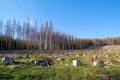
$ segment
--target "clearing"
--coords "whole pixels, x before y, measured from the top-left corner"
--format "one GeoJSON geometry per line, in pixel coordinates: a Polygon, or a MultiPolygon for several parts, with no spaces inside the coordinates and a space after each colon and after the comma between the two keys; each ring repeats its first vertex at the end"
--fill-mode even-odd
{"type": "Polygon", "coordinates": [[[14,51],[8,52],[10,51],[5,52],[1,52],[0,57],[0,80],[120,80],[120,45],[114,45],[110,46],[97,46],[89,48],[90,49],[80,50],[64,51],[64,54],[62,54],[62,51],[55,52],[51,53],[41,53],[34,51],[32,51],[26,52],[29,53],[29,57],[26,57],[26,53],[25,51],[14,51]],[[2,58],[6,56],[14,59],[15,63],[10,65],[3,65],[2,62],[2,58]],[[49,67],[47,66],[36,65],[34,61],[36,60],[42,60],[46,61],[51,62],[51,65],[49,67]],[[83,63],[79,66],[73,66],[72,60],[80,60],[80,62],[83,63]],[[100,61],[104,62],[105,66],[100,66],[99,62],[102,62],[100,61]],[[94,62],[95,62],[99,63],[95,65],[94,62]]]}

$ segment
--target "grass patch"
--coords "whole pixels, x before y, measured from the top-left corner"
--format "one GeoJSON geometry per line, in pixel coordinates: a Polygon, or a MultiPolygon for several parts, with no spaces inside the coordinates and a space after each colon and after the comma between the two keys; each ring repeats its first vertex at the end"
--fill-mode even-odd
{"type": "MultiPolygon", "coordinates": [[[[102,77],[98,75],[103,74],[109,76],[111,78],[115,77],[115,80],[119,80],[120,78],[120,65],[115,63],[115,64],[108,67],[109,68],[94,67],[93,68],[92,63],[89,62],[87,58],[87,56],[89,57],[93,56],[91,54],[87,55],[88,51],[86,54],[86,56],[83,56],[76,53],[77,54],[71,54],[66,57],[66,55],[60,54],[42,54],[35,53],[31,52],[31,55],[33,55],[29,58],[25,58],[23,53],[22,55],[21,53],[22,58],[15,58],[15,61],[18,63],[15,65],[19,65],[22,67],[19,69],[11,69],[10,66],[12,65],[2,65],[1,58],[0,56],[0,79],[1,80],[104,80],[103,77],[102,77]],[[54,62],[52,63],[54,64],[50,67],[43,67],[38,65],[32,64],[28,64],[24,63],[27,62],[29,60],[37,60],[35,59],[42,60],[46,60],[54,62]],[[72,60],[80,60],[82,63],[82,65],[77,67],[73,66],[72,64],[72,60]],[[57,58],[61,58],[64,60],[57,60],[57,58]]],[[[117,53],[112,54],[114,55],[110,54],[110,59],[111,57],[114,61],[117,53]]],[[[90,53],[92,53],[91,51],[90,53]]],[[[2,56],[1,54],[0,55],[1,56],[2,56]]]]}

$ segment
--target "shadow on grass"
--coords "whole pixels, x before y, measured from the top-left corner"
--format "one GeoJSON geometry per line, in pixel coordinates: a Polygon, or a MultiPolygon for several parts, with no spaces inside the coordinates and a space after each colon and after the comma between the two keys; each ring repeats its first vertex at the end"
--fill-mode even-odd
{"type": "Polygon", "coordinates": [[[4,74],[0,74],[0,80],[42,80],[42,76],[38,75],[25,75],[15,76],[4,74]]]}
{"type": "Polygon", "coordinates": [[[20,75],[22,76],[17,76],[16,80],[42,80],[42,76],[36,75],[20,75]]]}
{"type": "Polygon", "coordinates": [[[0,80],[13,80],[14,78],[14,76],[5,74],[0,74],[0,80]]]}
{"type": "Polygon", "coordinates": [[[15,61],[14,64],[25,64],[25,62],[21,62],[15,61]]]}

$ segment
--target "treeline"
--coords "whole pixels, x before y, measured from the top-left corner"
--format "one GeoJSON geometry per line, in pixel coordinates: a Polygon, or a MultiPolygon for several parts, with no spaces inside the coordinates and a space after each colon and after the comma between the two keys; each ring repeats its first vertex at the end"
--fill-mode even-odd
{"type": "Polygon", "coordinates": [[[38,24],[36,20],[34,23],[34,25],[31,25],[30,22],[29,17],[26,22],[22,25],[18,22],[16,22],[16,20],[11,21],[10,19],[6,21],[6,22],[4,25],[2,20],[0,20],[0,50],[36,50],[43,51],[60,50],[71,50],[82,49],[87,48],[91,46],[111,45],[119,45],[120,43],[120,37],[114,38],[96,39],[81,39],[77,38],[72,35],[64,33],[65,32],[56,31],[53,29],[53,25],[51,21],[50,22],[46,21],[45,24],[39,25],[38,24]]]}

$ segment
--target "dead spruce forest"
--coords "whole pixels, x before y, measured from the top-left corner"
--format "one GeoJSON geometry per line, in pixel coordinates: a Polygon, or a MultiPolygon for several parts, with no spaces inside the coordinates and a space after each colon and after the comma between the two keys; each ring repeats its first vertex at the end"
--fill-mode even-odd
{"type": "Polygon", "coordinates": [[[0,23],[0,80],[120,80],[120,37],[116,37],[97,39],[99,38],[87,39],[78,38],[70,34],[66,34],[65,32],[54,30],[52,21],[48,22],[48,21],[41,25],[36,21],[35,20],[34,24],[30,24],[30,20],[29,19],[23,24],[15,20],[11,21],[10,19],[5,22],[4,23],[1,19],[0,23]]]}
{"type": "Polygon", "coordinates": [[[119,45],[120,43],[120,37],[112,38],[96,39],[98,38],[90,39],[83,39],[77,38],[70,34],[67,34],[64,32],[54,30],[53,27],[52,21],[48,22],[49,21],[45,21],[47,22],[41,25],[38,25],[38,23],[36,20],[33,26],[32,24],[31,26],[29,18],[24,24],[21,24],[15,20],[11,21],[9,18],[3,25],[3,21],[1,19],[0,24],[0,50],[35,50],[44,51],[61,50],[75,50],[84,49],[93,46],[113,45],[119,45]]]}

